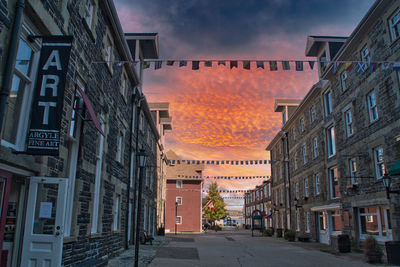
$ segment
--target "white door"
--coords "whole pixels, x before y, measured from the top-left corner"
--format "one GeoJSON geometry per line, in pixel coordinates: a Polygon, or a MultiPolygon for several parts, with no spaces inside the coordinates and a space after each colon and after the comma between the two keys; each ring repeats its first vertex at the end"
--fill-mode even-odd
{"type": "Polygon", "coordinates": [[[319,242],[321,243],[330,244],[330,226],[328,218],[328,213],[325,211],[317,213],[319,214],[319,242]]]}
{"type": "Polygon", "coordinates": [[[52,267],[61,266],[62,252],[63,243],[64,219],[67,191],[67,179],[63,178],[53,178],[31,177],[29,191],[23,244],[21,266],[32,267],[52,267]]]}

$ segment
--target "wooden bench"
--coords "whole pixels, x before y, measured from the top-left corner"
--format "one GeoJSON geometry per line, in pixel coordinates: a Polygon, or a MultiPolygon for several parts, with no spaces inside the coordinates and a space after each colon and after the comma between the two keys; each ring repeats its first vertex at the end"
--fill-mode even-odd
{"type": "Polygon", "coordinates": [[[150,242],[150,245],[152,245],[152,241],[155,239],[150,235],[148,235],[146,231],[143,231],[142,234],[141,243],[143,244],[147,244],[145,243],[150,242]]]}
{"type": "Polygon", "coordinates": [[[298,241],[303,242],[310,242],[311,240],[311,236],[309,235],[302,235],[298,236],[298,241]]]}

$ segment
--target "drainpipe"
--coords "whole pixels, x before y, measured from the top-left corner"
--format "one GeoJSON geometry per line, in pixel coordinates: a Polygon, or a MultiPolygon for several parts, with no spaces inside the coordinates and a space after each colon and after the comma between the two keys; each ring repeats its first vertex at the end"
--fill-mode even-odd
{"type": "Polygon", "coordinates": [[[6,106],[8,97],[10,92],[11,80],[13,72],[13,66],[17,51],[17,46],[19,38],[19,31],[21,26],[23,13],[25,6],[25,0],[18,0],[16,4],[15,12],[15,16],[12,30],[11,34],[11,38],[8,50],[8,54],[5,67],[5,72],[2,87],[0,93],[0,135],[2,131],[3,120],[4,122],[5,110],[6,106]]]}
{"type": "MultiPolygon", "coordinates": [[[[284,160],[285,162],[285,167],[287,171],[287,177],[289,196],[289,216],[291,221],[292,216],[291,211],[291,189],[290,176],[290,172],[289,149],[288,132],[285,132],[285,136],[283,139],[283,140],[286,144],[286,156],[284,160]]],[[[290,222],[290,228],[292,228],[292,223],[290,222]]],[[[285,189],[286,191],[286,186],[285,189]]]]}

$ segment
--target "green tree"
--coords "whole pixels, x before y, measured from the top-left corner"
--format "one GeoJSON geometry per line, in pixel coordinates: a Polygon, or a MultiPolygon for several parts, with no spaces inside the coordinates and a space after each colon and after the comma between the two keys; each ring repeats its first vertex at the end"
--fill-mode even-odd
{"type": "Polygon", "coordinates": [[[220,196],[217,183],[212,183],[209,188],[208,194],[206,197],[206,203],[207,203],[211,200],[213,204],[214,208],[214,209],[209,208],[211,207],[206,206],[203,208],[204,212],[204,214],[208,220],[208,221],[213,223],[217,220],[219,220],[225,218],[227,214],[227,213],[226,207],[225,209],[226,203],[224,203],[223,198],[220,196]]]}

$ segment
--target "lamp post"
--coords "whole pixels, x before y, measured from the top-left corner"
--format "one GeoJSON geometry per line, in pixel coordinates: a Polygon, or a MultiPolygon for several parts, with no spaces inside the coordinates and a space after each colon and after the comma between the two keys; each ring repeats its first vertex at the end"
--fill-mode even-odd
{"type": "Polygon", "coordinates": [[[143,175],[146,162],[147,158],[147,156],[144,149],[141,149],[138,154],[139,158],[139,162],[140,172],[138,190],[138,198],[137,205],[138,203],[137,214],[136,229],[135,256],[135,267],[138,267],[139,248],[140,238],[141,215],[141,209],[142,191],[143,175]]]}
{"type": "Polygon", "coordinates": [[[176,219],[177,221],[177,216],[178,202],[176,202],[175,205],[175,235],[177,235],[177,222],[176,219]]]}
{"type": "Polygon", "coordinates": [[[387,196],[387,199],[390,199],[390,195],[391,193],[396,194],[400,194],[400,190],[391,190],[391,186],[392,182],[391,178],[386,172],[382,178],[382,182],[385,187],[387,196]]]}

